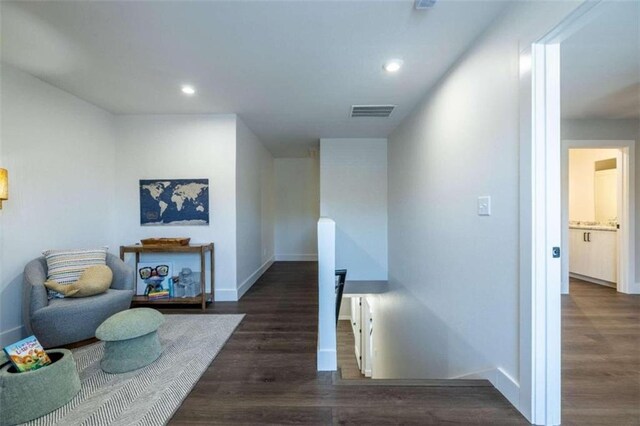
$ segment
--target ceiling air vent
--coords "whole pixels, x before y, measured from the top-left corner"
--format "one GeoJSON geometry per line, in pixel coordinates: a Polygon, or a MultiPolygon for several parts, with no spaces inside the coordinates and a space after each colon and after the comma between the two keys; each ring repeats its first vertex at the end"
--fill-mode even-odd
{"type": "Polygon", "coordinates": [[[415,8],[419,10],[422,9],[427,9],[431,8],[435,5],[436,1],[437,0],[415,0],[415,8]]]}
{"type": "Polygon", "coordinates": [[[374,117],[385,118],[390,116],[394,109],[396,105],[353,105],[351,109],[351,117],[374,117]]]}

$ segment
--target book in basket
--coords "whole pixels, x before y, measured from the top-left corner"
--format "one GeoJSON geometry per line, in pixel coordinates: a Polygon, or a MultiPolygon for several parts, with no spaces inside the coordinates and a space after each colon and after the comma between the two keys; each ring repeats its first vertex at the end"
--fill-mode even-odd
{"type": "Polygon", "coordinates": [[[51,363],[50,359],[39,342],[33,335],[4,348],[4,350],[18,372],[24,372],[38,369],[51,363]]]}

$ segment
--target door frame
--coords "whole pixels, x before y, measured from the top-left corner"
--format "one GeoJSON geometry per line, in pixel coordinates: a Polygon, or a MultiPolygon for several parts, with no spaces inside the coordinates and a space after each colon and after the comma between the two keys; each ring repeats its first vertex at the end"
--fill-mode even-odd
{"type": "Polygon", "coordinates": [[[618,160],[618,207],[620,228],[618,232],[618,252],[617,267],[618,273],[617,292],[632,294],[639,294],[640,290],[635,282],[635,184],[635,157],[636,141],[632,140],[562,140],[562,251],[564,255],[562,259],[562,294],[569,294],[569,251],[568,247],[569,225],[569,197],[568,190],[569,150],[574,149],[618,149],[620,153],[618,160]]]}
{"type": "Polygon", "coordinates": [[[560,43],[585,25],[599,13],[601,1],[587,1],[580,5],[549,33],[530,45],[521,48],[520,57],[520,369],[520,391],[519,410],[533,424],[560,425],[561,419],[561,259],[554,257],[554,248],[561,248],[562,237],[561,202],[561,174],[560,43]]]}

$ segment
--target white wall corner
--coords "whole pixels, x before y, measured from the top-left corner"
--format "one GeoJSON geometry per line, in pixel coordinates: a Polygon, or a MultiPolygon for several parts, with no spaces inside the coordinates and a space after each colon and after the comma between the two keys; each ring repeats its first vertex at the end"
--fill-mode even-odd
{"type": "Polygon", "coordinates": [[[232,301],[237,301],[238,299],[238,291],[234,289],[216,289],[215,292],[215,301],[219,302],[232,301]]]}
{"type": "Polygon", "coordinates": [[[238,301],[269,268],[274,262],[274,258],[272,257],[262,265],[250,276],[238,287],[237,294],[237,299],[238,301]]]}
{"type": "Polygon", "coordinates": [[[21,325],[22,326],[15,327],[4,331],[0,333],[0,348],[7,346],[20,340],[24,337],[25,333],[25,328],[21,325]]]}
{"type": "Polygon", "coordinates": [[[322,349],[318,349],[317,356],[317,371],[337,371],[337,355],[336,350],[322,349]]]}
{"type": "Polygon", "coordinates": [[[456,379],[484,379],[489,381],[515,408],[519,410],[520,404],[520,386],[512,377],[501,368],[497,368],[493,369],[490,369],[453,378],[456,379]]]}
{"type": "Polygon", "coordinates": [[[318,255],[316,254],[275,254],[275,261],[318,261],[318,255]]]}

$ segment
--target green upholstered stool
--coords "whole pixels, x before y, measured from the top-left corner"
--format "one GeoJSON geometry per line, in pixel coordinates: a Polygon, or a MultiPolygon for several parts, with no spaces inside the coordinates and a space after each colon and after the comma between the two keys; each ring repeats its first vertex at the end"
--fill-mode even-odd
{"type": "MultiPolygon", "coordinates": [[[[59,408],[69,402],[80,390],[81,386],[74,359],[70,351],[65,349],[55,349],[46,351],[52,361],[50,365],[28,372],[17,372],[11,363],[0,367],[0,426],[13,425],[23,423],[45,415],[59,408]]],[[[1,365],[5,360],[0,360],[1,365]]]]}
{"type": "Polygon", "coordinates": [[[122,373],[132,371],[148,365],[157,359],[162,352],[157,330],[164,321],[164,316],[156,310],[148,308],[137,308],[117,313],[103,322],[96,331],[96,337],[105,342],[105,348],[101,366],[102,370],[108,373],[122,373]]]}

